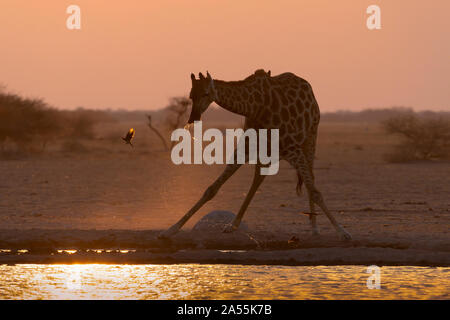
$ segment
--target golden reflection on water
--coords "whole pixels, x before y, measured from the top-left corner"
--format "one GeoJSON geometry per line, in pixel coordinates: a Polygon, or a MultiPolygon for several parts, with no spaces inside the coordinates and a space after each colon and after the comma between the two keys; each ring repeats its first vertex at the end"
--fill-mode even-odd
{"type": "Polygon", "coordinates": [[[381,290],[368,289],[366,283],[368,276],[366,266],[265,266],[181,264],[175,265],[117,265],[95,264],[54,265],[23,264],[19,265],[0,265],[0,299],[7,299],[450,299],[450,268],[414,267],[409,266],[381,267],[381,290]]]}
{"type": "Polygon", "coordinates": [[[58,253],[75,254],[76,252],[77,254],[77,250],[57,250],[58,253]]]}

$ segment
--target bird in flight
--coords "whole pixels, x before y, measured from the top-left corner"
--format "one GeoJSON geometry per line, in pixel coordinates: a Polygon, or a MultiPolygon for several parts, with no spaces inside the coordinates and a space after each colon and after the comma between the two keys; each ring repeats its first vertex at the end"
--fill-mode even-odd
{"type": "Polygon", "coordinates": [[[135,134],[135,131],[132,127],[128,132],[125,137],[122,137],[123,141],[124,140],[126,144],[130,144],[131,147],[133,147],[132,143],[131,142],[131,141],[133,138],[135,134]]]}

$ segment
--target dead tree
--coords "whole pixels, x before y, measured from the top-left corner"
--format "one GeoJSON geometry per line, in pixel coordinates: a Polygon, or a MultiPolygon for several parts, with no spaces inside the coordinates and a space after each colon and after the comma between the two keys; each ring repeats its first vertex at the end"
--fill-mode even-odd
{"type": "Polygon", "coordinates": [[[156,128],[152,126],[152,117],[151,115],[147,115],[148,121],[147,126],[159,137],[163,144],[166,151],[168,150],[168,148],[167,144],[165,140],[161,134],[156,128]]]}
{"type": "MultiPolygon", "coordinates": [[[[191,104],[191,100],[186,97],[176,97],[171,99],[171,101],[167,109],[171,112],[169,116],[165,119],[170,131],[180,128],[184,127],[187,121],[188,112],[191,104]]],[[[172,141],[171,148],[176,144],[176,141],[172,141]]]]}

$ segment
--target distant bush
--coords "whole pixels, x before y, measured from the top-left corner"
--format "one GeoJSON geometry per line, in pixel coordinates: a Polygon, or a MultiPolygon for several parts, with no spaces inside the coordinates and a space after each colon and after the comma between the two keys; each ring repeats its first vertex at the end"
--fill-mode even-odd
{"type": "Polygon", "coordinates": [[[85,110],[80,108],[74,111],[62,111],[52,108],[40,99],[25,98],[13,93],[6,93],[0,90],[0,152],[5,152],[5,147],[6,141],[16,146],[16,151],[27,152],[45,149],[47,144],[60,138],[81,139],[91,139],[95,138],[94,126],[101,120],[108,121],[108,116],[103,111],[85,110]]]}
{"type": "Polygon", "coordinates": [[[401,136],[403,140],[402,144],[398,146],[394,152],[386,155],[386,160],[390,162],[405,162],[417,159],[425,159],[442,158],[449,155],[450,143],[450,120],[443,118],[419,117],[413,114],[394,117],[384,121],[383,125],[385,129],[389,134],[393,134],[401,136]]]}
{"type": "Polygon", "coordinates": [[[83,112],[73,112],[66,120],[68,123],[69,132],[68,133],[69,136],[74,138],[89,139],[94,139],[95,135],[94,130],[95,120],[87,114],[83,112]]]}
{"type": "MultiPolygon", "coordinates": [[[[166,108],[169,112],[165,120],[165,123],[168,128],[170,133],[174,130],[180,128],[184,127],[188,120],[188,115],[190,108],[191,104],[191,100],[186,97],[175,97],[170,99],[170,103],[166,108]]],[[[172,149],[176,142],[172,141],[170,149],[172,149]]]]}
{"type": "Polygon", "coordinates": [[[5,140],[8,139],[15,143],[19,148],[24,149],[28,147],[33,143],[39,142],[44,149],[47,142],[52,140],[63,132],[63,128],[62,118],[58,111],[49,107],[42,99],[33,99],[23,98],[14,94],[4,93],[0,93],[0,143],[4,143],[5,140]]]}
{"type": "Polygon", "coordinates": [[[68,110],[60,111],[64,116],[65,121],[66,125],[66,129],[65,136],[72,138],[79,139],[96,139],[95,126],[100,123],[108,123],[117,122],[117,120],[112,116],[110,112],[106,111],[95,110],[85,109],[80,107],[75,110],[67,111],[68,110]]]}
{"type": "Polygon", "coordinates": [[[166,107],[169,112],[166,118],[166,124],[169,128],[170,131],[183,127],[187,123],[188,117],[189,108],[191,105],[191,100],[186,97],[175,97],[170,99],[170,104],[166,107]]]}

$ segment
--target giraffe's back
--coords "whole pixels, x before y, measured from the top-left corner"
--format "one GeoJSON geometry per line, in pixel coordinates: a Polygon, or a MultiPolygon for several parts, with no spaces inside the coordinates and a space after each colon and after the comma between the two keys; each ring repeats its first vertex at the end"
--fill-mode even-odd
{"type": "Polygon", "coordinates": [[[263,102],[256,113],[255,119],[248,119],[247,123],[259,128],[275,129],[279,129],[280,137],[280,150],[298,147],[311,137],[315,137],[320,119],[320,111],[311,86],[308,82],[292,73],[288,72],[273,77],[267,76],[261,76],[254,79],[257,83],[263,97],[263,102]]]}

